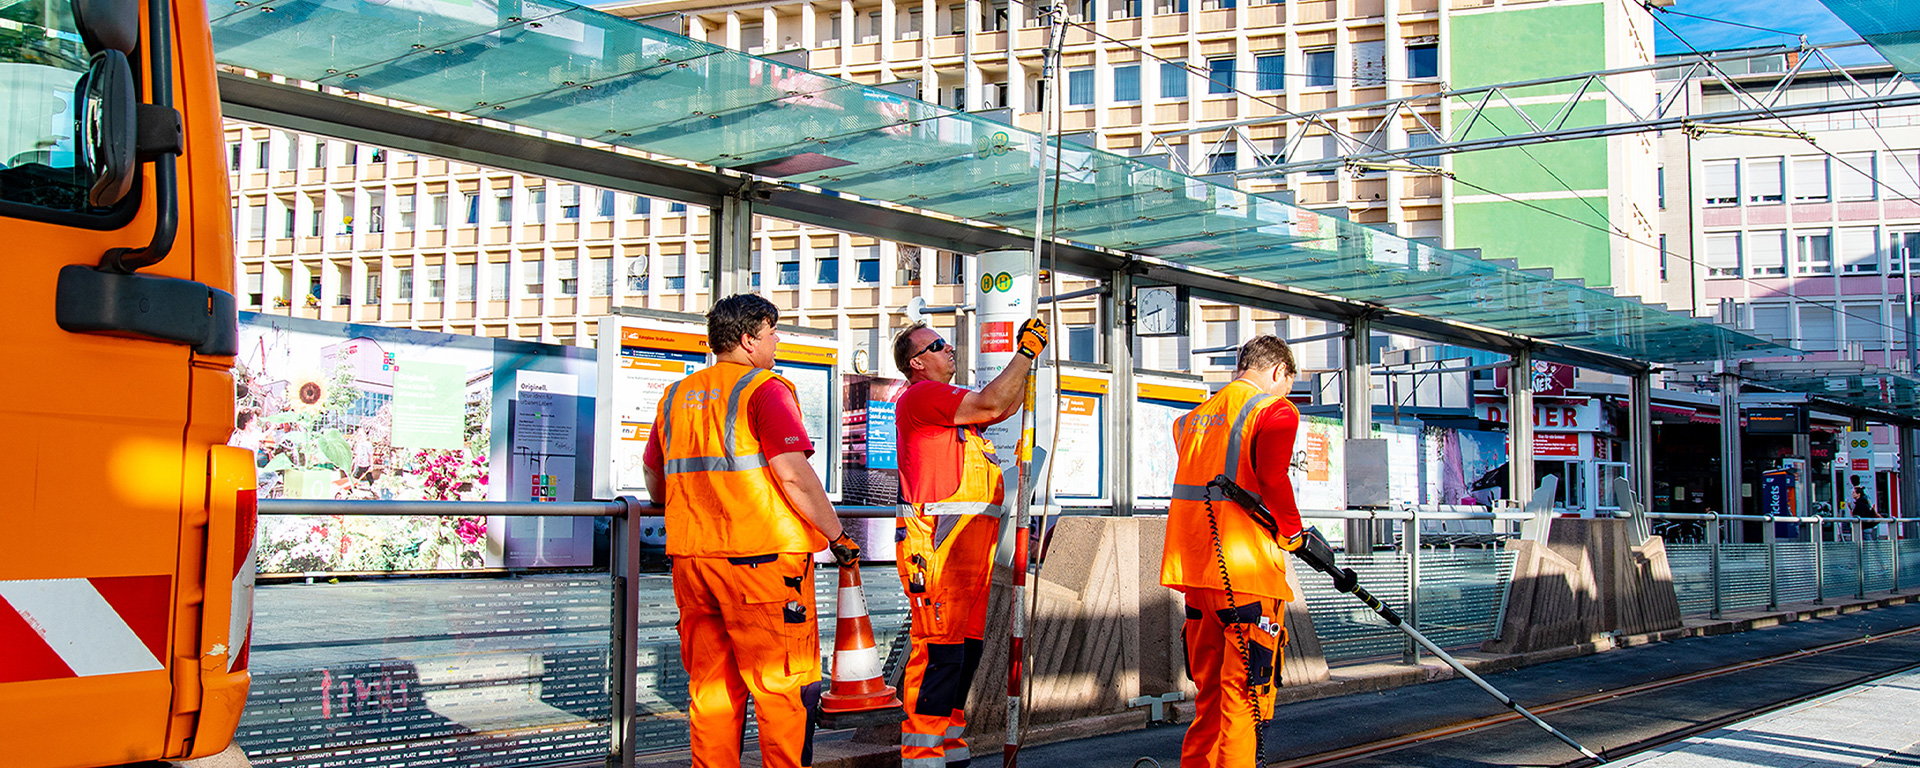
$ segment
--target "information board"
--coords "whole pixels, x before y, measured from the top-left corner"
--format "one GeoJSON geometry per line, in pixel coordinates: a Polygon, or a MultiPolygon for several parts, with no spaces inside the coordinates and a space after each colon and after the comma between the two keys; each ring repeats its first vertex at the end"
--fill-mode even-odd
{"type": "Polygon", "coordinates": [[[807,333],[802,329],[783,326],[774,371],[793,383],[805,428],[815,450],[810,460],[831,500],[838,502],[841,498],[840,430],[836,428],[841,420],[841,384],[838,363],[840,352],[837,339],[832,335],[807,333]]]}
{"type": "Polygon", "coordinates": [[[1106,462],[1106,399],[1110,385],[1110,376],[1103,372],[1063,372],[1060,377],[1057,418],[1054,431],[1055,438],[1051,472],[1052,492],[1055,499],[1100,502],[1108,502],[1106,462]]]}
{"type": "Polygon", "coordinates": [[[1170,498],[1177,464],[1177,454],[1172,436],[1173,423],[1206,399],[1208,392],[1205,382],[1197,377],[1135,373],[1136,397],[1133,407],[1130,453],[1132,457],[1131,474],[1136,500],[1163,502],[1170,498]]]}

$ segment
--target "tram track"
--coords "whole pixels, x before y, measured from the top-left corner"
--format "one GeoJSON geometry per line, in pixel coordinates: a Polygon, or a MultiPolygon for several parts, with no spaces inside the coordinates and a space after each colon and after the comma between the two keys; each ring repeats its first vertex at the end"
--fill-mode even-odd
{"type": "MultiPolygon", "coordinates": [[[[1567,730],[1612,761],[1920,666],[1920,625],[1842,640],[1600,691],[1539,702],[1524,702],[1530,711],[1567,730]],[[1776,688],[1782,679],[1806,681],[1798,689],[1751,700],[1749,705],[1702,709],[1693,705],[1715,688],[1751,691],[1750,677],[1769,676],[1776,688]],[[1819,674],[1793,674],[1795,667],[1820,667],[1819,674]],[[1831,674],[1834,665],[1859,670],[1853,674],[1831,674]]],[[[1547,766],[1579,768],[1596,764],[1549,739],[1515,713],[1506,711],[1267,763],[1268,768],[1304,768],[1311,766],[1410,765],[1462,764],[1462,755],[1484,755],[1487,761],[1473,764],[1547,766]],[[1530,739],[1536,744],[1518,749],[1484,749],[1475,743],[1523,744],[1530,739]],[[1525,754],[1547,759],[1520,759],[1525,754]]]]}

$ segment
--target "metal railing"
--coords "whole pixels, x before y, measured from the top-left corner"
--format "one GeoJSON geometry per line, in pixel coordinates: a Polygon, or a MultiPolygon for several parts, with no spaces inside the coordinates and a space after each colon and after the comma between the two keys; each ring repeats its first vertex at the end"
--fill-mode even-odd
{"type": "MultiPolygon", "coordinates": [[[[640,530],[630,519],[660,516],[661,510],[625,497],[611,502],[462,502],[261,500],[262,515],[419,516],[591,516],[611,519],[608,569],[601,574],[519,572],[512,580],[435,579],[365,582],[315,590],[303,584],[264,587],[255,641],[255,681],[241,740],[259,765],[321,766],[401,754],[420,764],[489,765],[590,760],[631,767],[637,754],[685,748],[685,695],[669,576],[642,572],[640,530]],[[346,640],[305,629],[329,611],[346,612],[366,626],[346,640]],[[329,609],[308,606],[326,594],[351,595],[329,609]]],[[[1920,540],[1890,536],[1882,543],[1859,535],[1858,523],[1909,525],[1912,520],[1651,513],[1646,517],[1674,525],[1700,524],[1701,542],[1670,539],[1666,545],[1682,612],[1695,615],[1920,585],[1920,540]],[[1853,524],[1849,541],[1771,541],[1775,523],[1798,523],[1817,531],[1853,524]],[[1756,521],[1767,527],[1769,544],[1723,543],[1727,522],[1756,521]]],[[[1392,547],[1340,556],[1375,594],[1445,647],[1468,646],[1496,637],[1501,627],[1516,556],[1498,543],[1532,513],[1478,507],[1401,505],[1385,509],[1302,510],[1308,520],[1372,520],[1392,529],[1392,547]],[[1431,533],[1423,529],[1450,521],[1471,521],[1483,534],[1431,533]]],[[[1370,611],[1311,573],[1302,573],[1300,602],[1308,610],[1328,662],[1398,656],[1410,663],[1419,658],[1414,646],[1370,611]]],[[[905,633],[907,607],[886,565],[866,583],[879,645],[905,633]]],[[[816,584],[820,617],[833,617],[837,591],[829,568],[816,584]]],[[[892,518],[893,507],[840,507],[845,518],[892,518]]],[[[831,648],[834,623],[822,621],[822,648],[831,648]]]]}

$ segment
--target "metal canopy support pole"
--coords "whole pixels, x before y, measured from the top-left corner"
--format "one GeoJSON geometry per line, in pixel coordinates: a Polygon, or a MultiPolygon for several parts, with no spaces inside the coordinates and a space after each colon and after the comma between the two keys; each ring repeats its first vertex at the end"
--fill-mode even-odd
{"type": "Polygon", "coordinates": [[[613,548],[610,559],[614,578],[614,600],[610,697],[613,708],[611,749],[617,768],[634,768],[637,748],[635,727],[638,705],[637,665],[638,645],[637,620],[639,609],[637,592],[641,525],[634,518],[641,513],[641,506],[637,499],[622,497],[627,513],[611,518],[610,540],[613,548]]]}
{"type": "MultiPolygon", "coordinates": [[[[1403,528],[1402,542],[1403,553],[1407,558],[1408,594],[1404,619],[1406,626],[1418,628],[1420,575],[1418,556],[1420,549],[1419,518],[1417,505],[1409,508],[1410,518],[1400,521],[1403,528]]],[[[1403,653],[1403,663],[1410,666],[1419,664],[1420,650],[1419,643],[1410,637],[1403,653]]]]}
{"type": "Polygon", "coordinates": [[[1123,516],[1134,514],[1137,495],[1132,476],[1133,459],[1132,420],[1136,389],[1133,379],[1133,363],[1132,352],[1134,323],[1131,314],[1131,276],[1124,270],[1113,270],[1109,279],[1111,289],[1105,304],[1111,329],[1108,335],[1108,358],[1112,373],[1111,395],[1108,399],[1109,414],[1107,443],[1109,460],[1113,514],[1123,516]]]}
{"type": "Polygon", "coordinates": [[[1509,497],[1523,508],[1531,502],[1537,483],[1533,458],[1534,431],[1533,426],[1534,401],[1531,387],[1532,355],[1531,350],[1523,349],[1512,355],[1508,379],[1508,435],[1509,497]]]}
{"type": "Polygon", "coordinates": [[[1651,474],[1653,435],[1652,430],[1651,407],[1652,374],[1650,370],[1636,373],[1630,377],[1630,423],[1629,446],[1633,489],[1643,510],[1652,510],[1653,480],[1651,474]]]}
{"type": "Polygon", "coordinates": [[[753,290],[751,284],[753,243],[752,232],[753,207],[744,190],[738,193],[724,197],[718,208],[709,212],[710,237],[709,242],[709,307],[721,298],[753,290]]]}
{"type": "MultiPolygon", "coordinates": [[[[1345,339],[1342,402],[1342,412],[1346,437],[1351,440],[1371,438],[1372,415],[1371,390],[1371,346],[1372,322],[1370,316],[1360,315],[1349,319],[1345,339]]],[[[1353,519],[1345,522],[1346,545],[1348,556],[1370,556],[1374,546],[1374,521],[1370,519],[1353,519]]]]}
{"type": "MultiPolygon", "coordinates": [[[[1720,375],[1720,388],[1722,496],[1722,514],[1742,514],[1740,418],[1738,403],[1740,384],[1736,364],[1722,368],[1720,375]]],[[[1711,521],[1708,532],[1711,556],[1711,571],[1713,579],[1713,597],[1712,618],[1720,617],[1722,600],[1720,557],[1721,524],[1717,518],[1711,521]]]]}

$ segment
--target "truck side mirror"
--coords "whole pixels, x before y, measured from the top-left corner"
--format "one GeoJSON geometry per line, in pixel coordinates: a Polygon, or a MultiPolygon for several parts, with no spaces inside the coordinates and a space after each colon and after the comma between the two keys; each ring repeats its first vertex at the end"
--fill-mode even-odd
{"type": "Polygon", "coordinates": [[[115,50],[130,56],[139,45],[140,8],[137,0],[73,0],[71,5],[77,27],[89,51],[115,50]]]}
{"type": "Polygon", "coordinates": [[[136,155],[136,99],[131,64],[124,53],[110,48],[94,53],[88,70],[75,85],[77,162],[84,164],[92,180],[88,195],[89,204],[98,207],[112,206],[127,196],[138,174],[136,155]]]}

